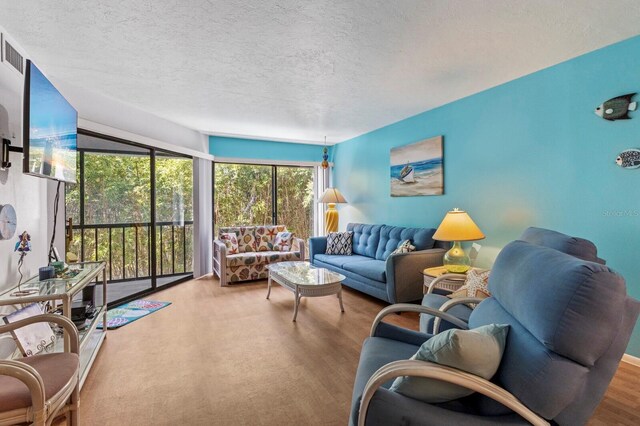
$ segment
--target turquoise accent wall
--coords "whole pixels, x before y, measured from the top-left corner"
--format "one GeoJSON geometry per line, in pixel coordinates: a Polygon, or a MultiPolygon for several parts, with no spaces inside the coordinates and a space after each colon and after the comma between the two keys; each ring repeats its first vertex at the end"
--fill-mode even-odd
{"type": "MultiPolygon", "coordinates": [[[[342,229],[349,222],[379,223],[428,227],[437,227],[448,210],[455,207],[466,209],[486,235],[479,260],[488,265],[501,248],[529,226],[545,227],[592,240],[609,266],[626,277],[629,294],[640,300],[640,170],[625,170],[613,163],[620,151],[629,148],[640,148],[640,111],[631,112],[632,119],[609,122],[595,115],[593,110],[604,101],[623,94],[639,92],[635,99],[640,101],[640,35],[379,129],[334,146],[334,182],[350,203],[340,207],[342,229]],[[398,198],[389,196],[389,148],[411,143],[437,135],[444,135],[445,195],[398,198]]],[[[640,357],[640,325],[637,325],[627,352],[640,357]]]]}
{"type": "MultiPolygon", "coordinates": [[[[215,156],[225,158],[236,158],[266,160],[283,161],[295,161],[322,162],[322,146],[318,145],[291,143],[272,141],[247,139],[213,136],[209,136],[209,153],[215,156]]],[[[331,162],[331,156],[332,146],[329,146],[329,157],[331,162]]]]}

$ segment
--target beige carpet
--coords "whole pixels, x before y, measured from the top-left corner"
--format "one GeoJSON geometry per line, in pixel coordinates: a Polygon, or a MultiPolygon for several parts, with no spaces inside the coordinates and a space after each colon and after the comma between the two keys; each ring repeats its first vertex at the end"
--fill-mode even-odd
{"type": "MultiPolygon", "coordinates": [[[[146,298],[174,302],[170,306],[124,327],[110,332],[83,388],[81,396],[81,418],[84,425],[321,425],[343,425],[347,423],[353,381],[361,344],[375,315],[385,304],[353,291],[345,290],[343,295],[346,313],[341,314],[336,296],[302,299],[296,324],[292,322],[293,294],[277,285],[273,288],[270,300],[266,300],[266,281],[221,288],[215,279],[202,279],[181,284],[146,298]]],[[[394,315],[393,321],[416,325],[416,316],[405,318],[394,315]]]]}
{"type": "MultiPolygon", "coordinates": [[[[191,280],[147,298],[153,300],[172,301],[172,305],[122,328],[110,332],[81,393],[81,422],[85,425],[347,425],[352,387],[362,341],[368,334],[371,322],[384,303],[357,292],[344,289],[345,314],[341,314],[336,296],[303,299],[297,323],[291,323],[294,295],[275,284],[270,300],[265,300],[266,281],[221,288],[215,279],[191,280]]],[[[627,425],[640,424],[639,368],[626,365],[619,372],[591,424],[596,425],[627,425]]],[[[392,322],[413,328],[417,327],[417,315],[390,316],[392,322]]]]}

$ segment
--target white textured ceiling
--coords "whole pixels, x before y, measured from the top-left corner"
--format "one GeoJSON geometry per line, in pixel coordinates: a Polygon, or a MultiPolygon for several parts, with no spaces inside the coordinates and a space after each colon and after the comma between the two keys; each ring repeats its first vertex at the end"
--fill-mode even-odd
{"type": "Polygon", "coordinates": [[[640,4],[639,0],[365,0],[259,0],[104,0],[98,1],[0,0],[0,22],[47,74],[81,87],[100,92],[185,126],[208,133],[304,141],[321,141],[326,134],[330,142],[341,141],[640,33],[640,4]]]}

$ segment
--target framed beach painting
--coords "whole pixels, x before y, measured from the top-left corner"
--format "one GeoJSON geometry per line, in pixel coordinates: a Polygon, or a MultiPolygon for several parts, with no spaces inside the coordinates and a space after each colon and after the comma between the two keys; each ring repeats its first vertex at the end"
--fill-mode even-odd
{"type": "Polygon", "coordinates": [[[443,195],[444,191],[443,158],[443,136],[438,136],[407,145],[392,148],[390,156],[391,197],[411,196],[443,195]]]}

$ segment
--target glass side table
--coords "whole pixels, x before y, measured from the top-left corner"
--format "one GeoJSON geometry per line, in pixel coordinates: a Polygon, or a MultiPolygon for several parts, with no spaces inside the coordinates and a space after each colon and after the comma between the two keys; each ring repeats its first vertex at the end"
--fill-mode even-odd
{"type": "MultiPolygon", "coordinates": [[[[7,305],[16,305],[23,307],[33,303],[51,303],[55,309],[61,302],[62,308],[62,314],[71,320],[72,304],[77,295],[82,295],[82,290],[93,283],[102,273],[102,305],[96,306],[93,317],[86,320],[83,329],[79,330],[80,348],[80,386],[81,388],[100,348],[106,336],[107,311],[105,303],[107,299],[107,291],[105,262],[84,262],[69,265],[69,271],[79,271],[77,275],[69,278],[54,278],[40,281],[38,276],[32,277],[20,285],[21,290],[33,290],[32,294],[21,296],[14,296],[10,295],[18,289],[17,285],[0,294],[0,306],[7,305]],[[102,319],[103,329],[98,329],[97,326],[102,319]]],[[[55,351],[60,351],[64,348],[69,349],[69,338],[66,334],[58,338],[55,344],[55,351]]]]}

